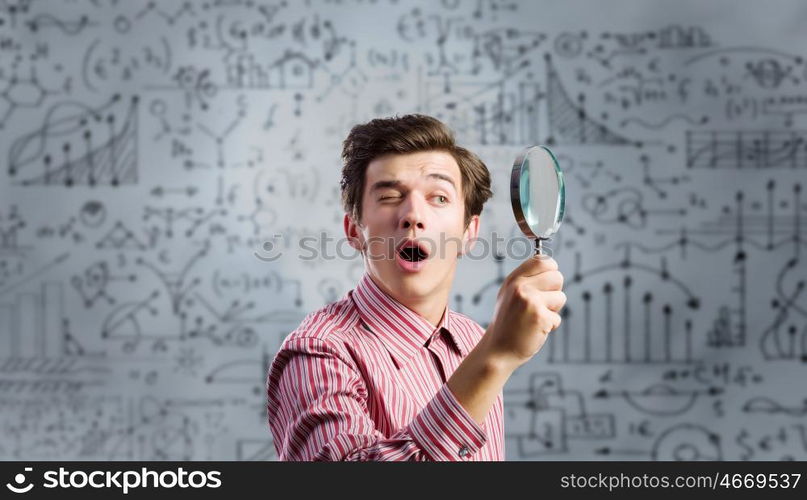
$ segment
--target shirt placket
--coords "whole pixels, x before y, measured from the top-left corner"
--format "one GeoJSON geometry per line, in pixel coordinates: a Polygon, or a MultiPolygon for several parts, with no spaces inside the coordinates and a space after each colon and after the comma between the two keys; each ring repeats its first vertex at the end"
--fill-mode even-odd
{"type": "Polygon", "coordinates": [[[443,383],[445,383],[450,375],[456,368],[454,357],[450,351],[451,349],[442,330],[437,330],[432,336],[429,341],[428,350],[432,353],[443,383]]]}

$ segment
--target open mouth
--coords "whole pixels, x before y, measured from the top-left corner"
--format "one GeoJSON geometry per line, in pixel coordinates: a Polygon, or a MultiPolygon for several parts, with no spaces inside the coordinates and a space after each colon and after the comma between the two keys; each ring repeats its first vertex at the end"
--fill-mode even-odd
{"type": "Polygon", "coordinates": [[[424,250],[419,247],[415,246],[406,246],[398,251],[401,258],[409,262],[419,262],[428,258],[427,254],[424,250]]]}
{"type": "Polygon", "coordinates": [[[410,272],[420,271],[429,257],[429,253],[426,248],[422,243],[412,240],[407,240],[398,246],[396,259],[400,267],[404,270],[410,272]]]}

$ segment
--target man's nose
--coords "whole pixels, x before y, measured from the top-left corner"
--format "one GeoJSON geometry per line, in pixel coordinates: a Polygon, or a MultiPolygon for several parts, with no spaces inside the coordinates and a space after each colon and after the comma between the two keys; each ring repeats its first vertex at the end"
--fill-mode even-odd
{"type": "Polygon", "coordinates": [[[400,220],[400,225],[402,229],[407,229],[414,227],[420,230],[425,229],[424,220],[423,216],[424,212],[420,202],[416,198],[416,196],[409,196],[406,201],[402,205],[403,209],[403,213],[400,220]]]}

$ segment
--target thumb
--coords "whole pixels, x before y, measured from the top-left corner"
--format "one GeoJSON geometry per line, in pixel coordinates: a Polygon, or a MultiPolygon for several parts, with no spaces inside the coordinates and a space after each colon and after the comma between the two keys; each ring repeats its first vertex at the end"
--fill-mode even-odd
{"type": "Polygon", "coordinates": [[[558,265],[554,258],[547,255],[533,255],[520,264],[511,274],[514,277],[520,276],[527,277],[537,275],[547,271],[558,270],[558,265]]]}

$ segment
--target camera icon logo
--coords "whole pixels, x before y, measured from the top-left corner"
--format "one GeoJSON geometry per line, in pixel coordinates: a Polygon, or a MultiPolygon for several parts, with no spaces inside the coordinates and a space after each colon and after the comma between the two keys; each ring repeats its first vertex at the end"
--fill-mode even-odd
{"type": "MultiPolygon", "coordinates": [[[[26,481],[26,477],[23,473],[19,473],[15,475],[14,480],[17,486],[7,482],[6,487],[10,490],[15,493],[26,493],[34,487],[33,483],[22,486],[26,481]]],[[[29,467],[25,467],[24,470],[26,472],[31,472],[33,468],[29,467]]]]}

